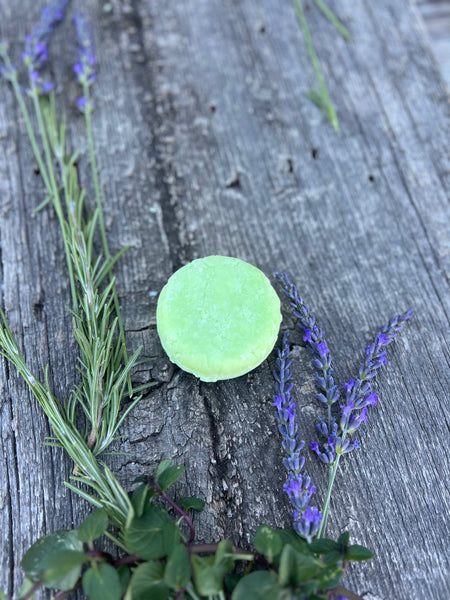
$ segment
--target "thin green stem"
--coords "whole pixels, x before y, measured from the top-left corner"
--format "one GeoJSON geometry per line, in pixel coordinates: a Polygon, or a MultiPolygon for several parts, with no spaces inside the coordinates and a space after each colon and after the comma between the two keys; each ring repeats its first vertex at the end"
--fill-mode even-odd
{"type": "Polygon", "coordinates": [[[336,28],[346,41],[351,41],[351,36],[347,29],[342,23],[322,0],[314,0],[315,4],[324,15],[332,24],[336,28]]]}
{"type": "Polygon", "coordinates": [[[330,97],[325,81],[317,54],[314,46],[309,28],[300,0],[294,0],[294,4],[299,22],[302,30],[309,55],[319,86],[319,91],[311,89],[307,96],[320,107],[326,115],[336,132],[339,131],[339,125],[337,115],[330,97]]]}
{"type": "Polygon", "coordinates": [[[329,512],[329,508],[333,486],[338,468],[341,455],[337,455],[334,464],[330,467],[328,487],[324,505],[322,511],[323,518],[317,535],[317,539],[324,537],[325,535],[329,512]]]}
{"type": "Polygon", "coordinates": [[[47,166],[48,181],[46,183],[48,191],[51,197],[54,208],[57,215],[62,233],[68,269],[72,300],[72,308],[74,312],[77,312],[78,307],[76,287],[72,263],[70,255],[70,250],[67,243],[65,235],[65,221],[60,198],[59,191],[53,166],[52,154],[50,145],[39,99],[36,89],[32,87],[31,96],[42,140],[47,166]]]}
{"type": "Polygon", "coordinates": [[[186,587],[186,591],[190,596],[193,600],[201,600],[201,598],[197,595],[191,582],[189,582],[186,587]]]}
{"type": "Polygon", "coordinates": [[[41,156],[37,141],[34,133],[28,109],[24,101],[18,84],[17,77],[12,77],[10,80],[21,112],[25,122],[26,129],[32,148],[34,156],[38,164],[39,169],[48,193],[51,194],[51,188],[47,173],[47,171],[41,156]]]}

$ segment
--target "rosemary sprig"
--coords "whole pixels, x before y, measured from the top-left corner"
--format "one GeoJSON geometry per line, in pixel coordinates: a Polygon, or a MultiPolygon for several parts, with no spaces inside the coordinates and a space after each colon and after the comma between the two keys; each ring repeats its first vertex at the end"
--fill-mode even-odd
{"type": "MultiPolygon", "coordinates": [[[[26,94],[31,101],[38,129],[35,133],[32,119],[15,69],[10,61],[4,45],[0,51],[7,70],[7,78],[11,83],[26,125],[28,136],[48,194],[47,203],[51,203],[58,217],[68,268],[71,292],[74,333],[80,352],[77,366],[81,379],[62,406],[51,393],[47,367],[45,371],[43,383],[30,371],[7,323],[5,315],[1,312],[0,337],[0,352],[16,366],[50,421],[55,436],[47,443],[63,447],[75,463],[72,481],[87,485],[94,494],[66,481],[68,487],[96,506],[104,506],[115,525],[123,527],[132,507],[127,493],[98,458],[117,437],[120,426],[141,397],[135,394],[151,387],[152,382],[134,390],[130,386],[130,373],[137,363],[141,347],[129,358],[126,352],[122,325],[112,269],[126,248],[113,257],[107,249],[96,163],[90,160],[96,193],[96,209],[90,212],[85,209],[86,192],[80,188],[76,166],[77,154],[71,154],[66,151],[65,122],[57,120],[54,94],[44,96],[37,85],[32,63],[27,64],[30,86],[26,94]],[[94,241],[99,228],[101,234],[104,256],[95,256],[94,241]],[[81,409],[85,417],[85,430],[80,433],[76,420],[81,409]],[[121,410],[121,402],[126,395],[133,398],[125,410],[121,410]]],[[[90,132],[90,147],[93,154],[92,125],[89,117],[86,123],[90,132]]]]}

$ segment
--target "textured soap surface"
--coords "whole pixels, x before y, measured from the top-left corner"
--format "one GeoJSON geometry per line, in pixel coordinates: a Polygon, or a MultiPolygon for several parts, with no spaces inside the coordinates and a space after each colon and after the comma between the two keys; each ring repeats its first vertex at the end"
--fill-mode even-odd
{"type": "Polygon", "coordinates": [[[163,347],[172,361],[184,370],[195,375],[204,381],[215,381],[240,376],[255,368],[268,356],[276,341],[281,321],[280,300],[266,276],[257,268],[239,259],[221,256],[210,256],[192,261],[172,275],[159,296],[157,310],[157,328],[163,347]]]}

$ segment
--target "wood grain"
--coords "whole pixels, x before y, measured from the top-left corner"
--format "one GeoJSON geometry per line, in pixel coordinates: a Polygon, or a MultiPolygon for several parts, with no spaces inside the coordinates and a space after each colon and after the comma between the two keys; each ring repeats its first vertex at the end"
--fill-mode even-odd
{"type": "Polygon", "coordinates": [[[438,62],[448,89],[450,89],[450,4],[449,0],[416,0],[417,7],[425,25],[433,52],[438,62]]]}
{"type": "MultiPolygon", "coordinates": [[[[364,347],[387,317],[413,306],[417,316],[389,350],[389,362],[375,385],[381,400],[360,437],[363,449],[344,460],[331,506],[330,537],[348,528],[355,543],[365,544],[375,552],[375,559],[348,572],[344,585],[368,600],[448,599],[448,522],[449,293],[450,254],[448,196],[450,178],[448,100],[416,10],[405,0],[336,0],[330,4],[352,33],[352,42],[345,43],[309,2],[307,16],[341,124],[338,136],[305,94],[315,81],[292,4],[260,0],[111,1],[78,3],[90,15],[101,72],[95,88],[94,128],[111,249],[131,246],[117,269],[120,299],[131,349],[143,343],[145,355],[157,358],[136,376],[142,381],[152,377],[161,384],[140,403],[123,427],[125,456],[106,459],[124,485],[165,457],[187,466],[188,477],[176,488],[176,495],[197,495],[207,500],[207,511],[195,519],[199,542],[214,542],[226,536],[241,546],[249,546],[257,525],[288,526],[290,509],[282,490],[284,475],[271,398],[274,355],[248,376],[215,384],[205,384],[171,366],[158,343],[155,327],[156,295],[175,268],[196,257],[215,253],[236,256],[256,265],[269,275],[278,268],[289,272],[325,330],[334,356],[336,377],[341,383],[356,373],[364,347]]],[[[64,260],[56,220],[50,210],[34,213],[44,194],[9,88],[0,84],[0,221],[2,305],[32,368],[40,374],[48,362],[58,398],[67,396],[75,373],[75,349],[72,341],[64,260]]],[[[60,451],[42,445],[50,433],[46,420],[14,371],[1,361],[0,419],[0,585],[10,595],[17,593],[22,577],[19,564],[24,551],[43,533],[79,525],[89,507],[62,486],[73,467],[60,451]]],[[[78,93],[71,77],[73,38],[69,23],[55,37],[52,53],[59,97],[65,101],[73,144],[85,146],[82,123],[72,104],[78,93]]],[[[322,410],[315,404],[309,358],[287,308],[283,327],[293,329],[293,367],[303,435],[308,443],[314,436],[314,421],[322,410]]],[[[41,10],[37,2],[0,0],[0,36],[10,42],[11,54],[19,60],[22,41],[41,10]]],[[[328,473],[310,457],[308,468],[318,488],[317,502],[322,503],[328,473]]],[[[79,166],[92,198],[86,159],[79,166]]]]}

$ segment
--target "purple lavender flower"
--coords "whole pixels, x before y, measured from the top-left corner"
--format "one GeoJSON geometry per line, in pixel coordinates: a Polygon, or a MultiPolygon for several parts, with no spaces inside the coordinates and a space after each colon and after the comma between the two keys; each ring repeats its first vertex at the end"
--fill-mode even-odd
{"type": "Polygon", "coordinates": [[[298,515],[294,515],[294,528],[297,533],[306,539],[308,543],[310,543],[319,530],[323,515],[319,511],[316,506],[307,506],[306,510],[302,513],[298,515]]]}
{"type": "Polygon", "coordinates": [[[275,272],[274,274],[277,281],[281,284],[283,291],[290,301],[294,314],[298,320],[298,325],[303,331],[303,339],[313,354],[313,358],[311,364],[319,371],[315,375],[315,384],[318,391],[316,398],[321,402],[326,403],[329,407],[340,399],[340,394],[332,376],[332,358],[325,339],[325,333],[317,327],[315,317],[312,313],[299,294],[295,285],[291,283],[287,274],[279,272],[275,272]]]}
{"type": "Polygon", "coordinates": [[[310,447],[311,451],[315,453],[322,462],[329,465],[333,465],[336,459],[336,451],[334,445],[334,438],[329,438],[327,443],[323,445],[323,452],[320,450],[319,443],[315,441],[311,441],[310,447]]]}
{"type": "MultiPolygon", "coordinates": [[[[95,66],[97,61],[93,49],[93,43],[90,28],[86,16],[80,12],[74,15],[73,21],[75,28],[77,43],[78,61],[73,65],[73,70],[76,75],[77,81],[84,89],[92,85],[96,78],[96,73],[95,66]]],[[[82,112],[92,107],[90,101],[85,96],[81,96],[76,102],[77,107],[82,112]]]]}
{"type": "Polygon", "coordinates": [[[320,525],[321,516],[316,507],[311,507],[309,503],[312,496],[315,492],[315,487],[311,485],[311,481],[306,472],[301,472],[306,458],[300,454],[306,442],[299,439],[298,428],[296,421],[296,405],[293,401],[291,395],[292,387],[289,356],[289,333],[285,332],[283,336],[282,349],[278,351],[276,363],[277,370],[274,371],[276,394],[273,403],[277,410],[278,429],[283,438],[282,447],[286,454],[283,463],[288,473],[288,477],[283,489],[288,495],[295,510],[293,514],[294,521],[293,526],[296,531],[310,542],[317,532],[320,525]]]}
{"type": "Polygon", "coordinates": [[[379,368],[387,362],[387,357],[384,347],[391,343],[402,329],[404,325],[413,315],[413,311],[409,310],[402,315],[397,315],[379,329],[373,342],[366,347],[364,360],[359,369],[357,378],[349,380],[342,388],[345,395],[347,404],[341,407],[340,427],[344,437],[348,433],[352,433],[358,429],[363,421],[367,421],[367,411],[369,406],[376,406],[378,399],[377,393],[373,392],[371,380],[375,377],[379,368]],[[354,411],[360,411],[357,415],[354,411]]]}
{"type": "Polygon", "coordinates": [[[49,93],[53,86],[50,81],[45,81],[41,75],[41,71],[45,63],[48,59],[48,47],[51,36],[57,25],[64,19],[64,12],[69,0],[54,0],[42,10],[40,18],[32,32],[25,40],[25,48],[22,54],[22,59],[29,71],[31,90],[43,94],[49,93]]]}

